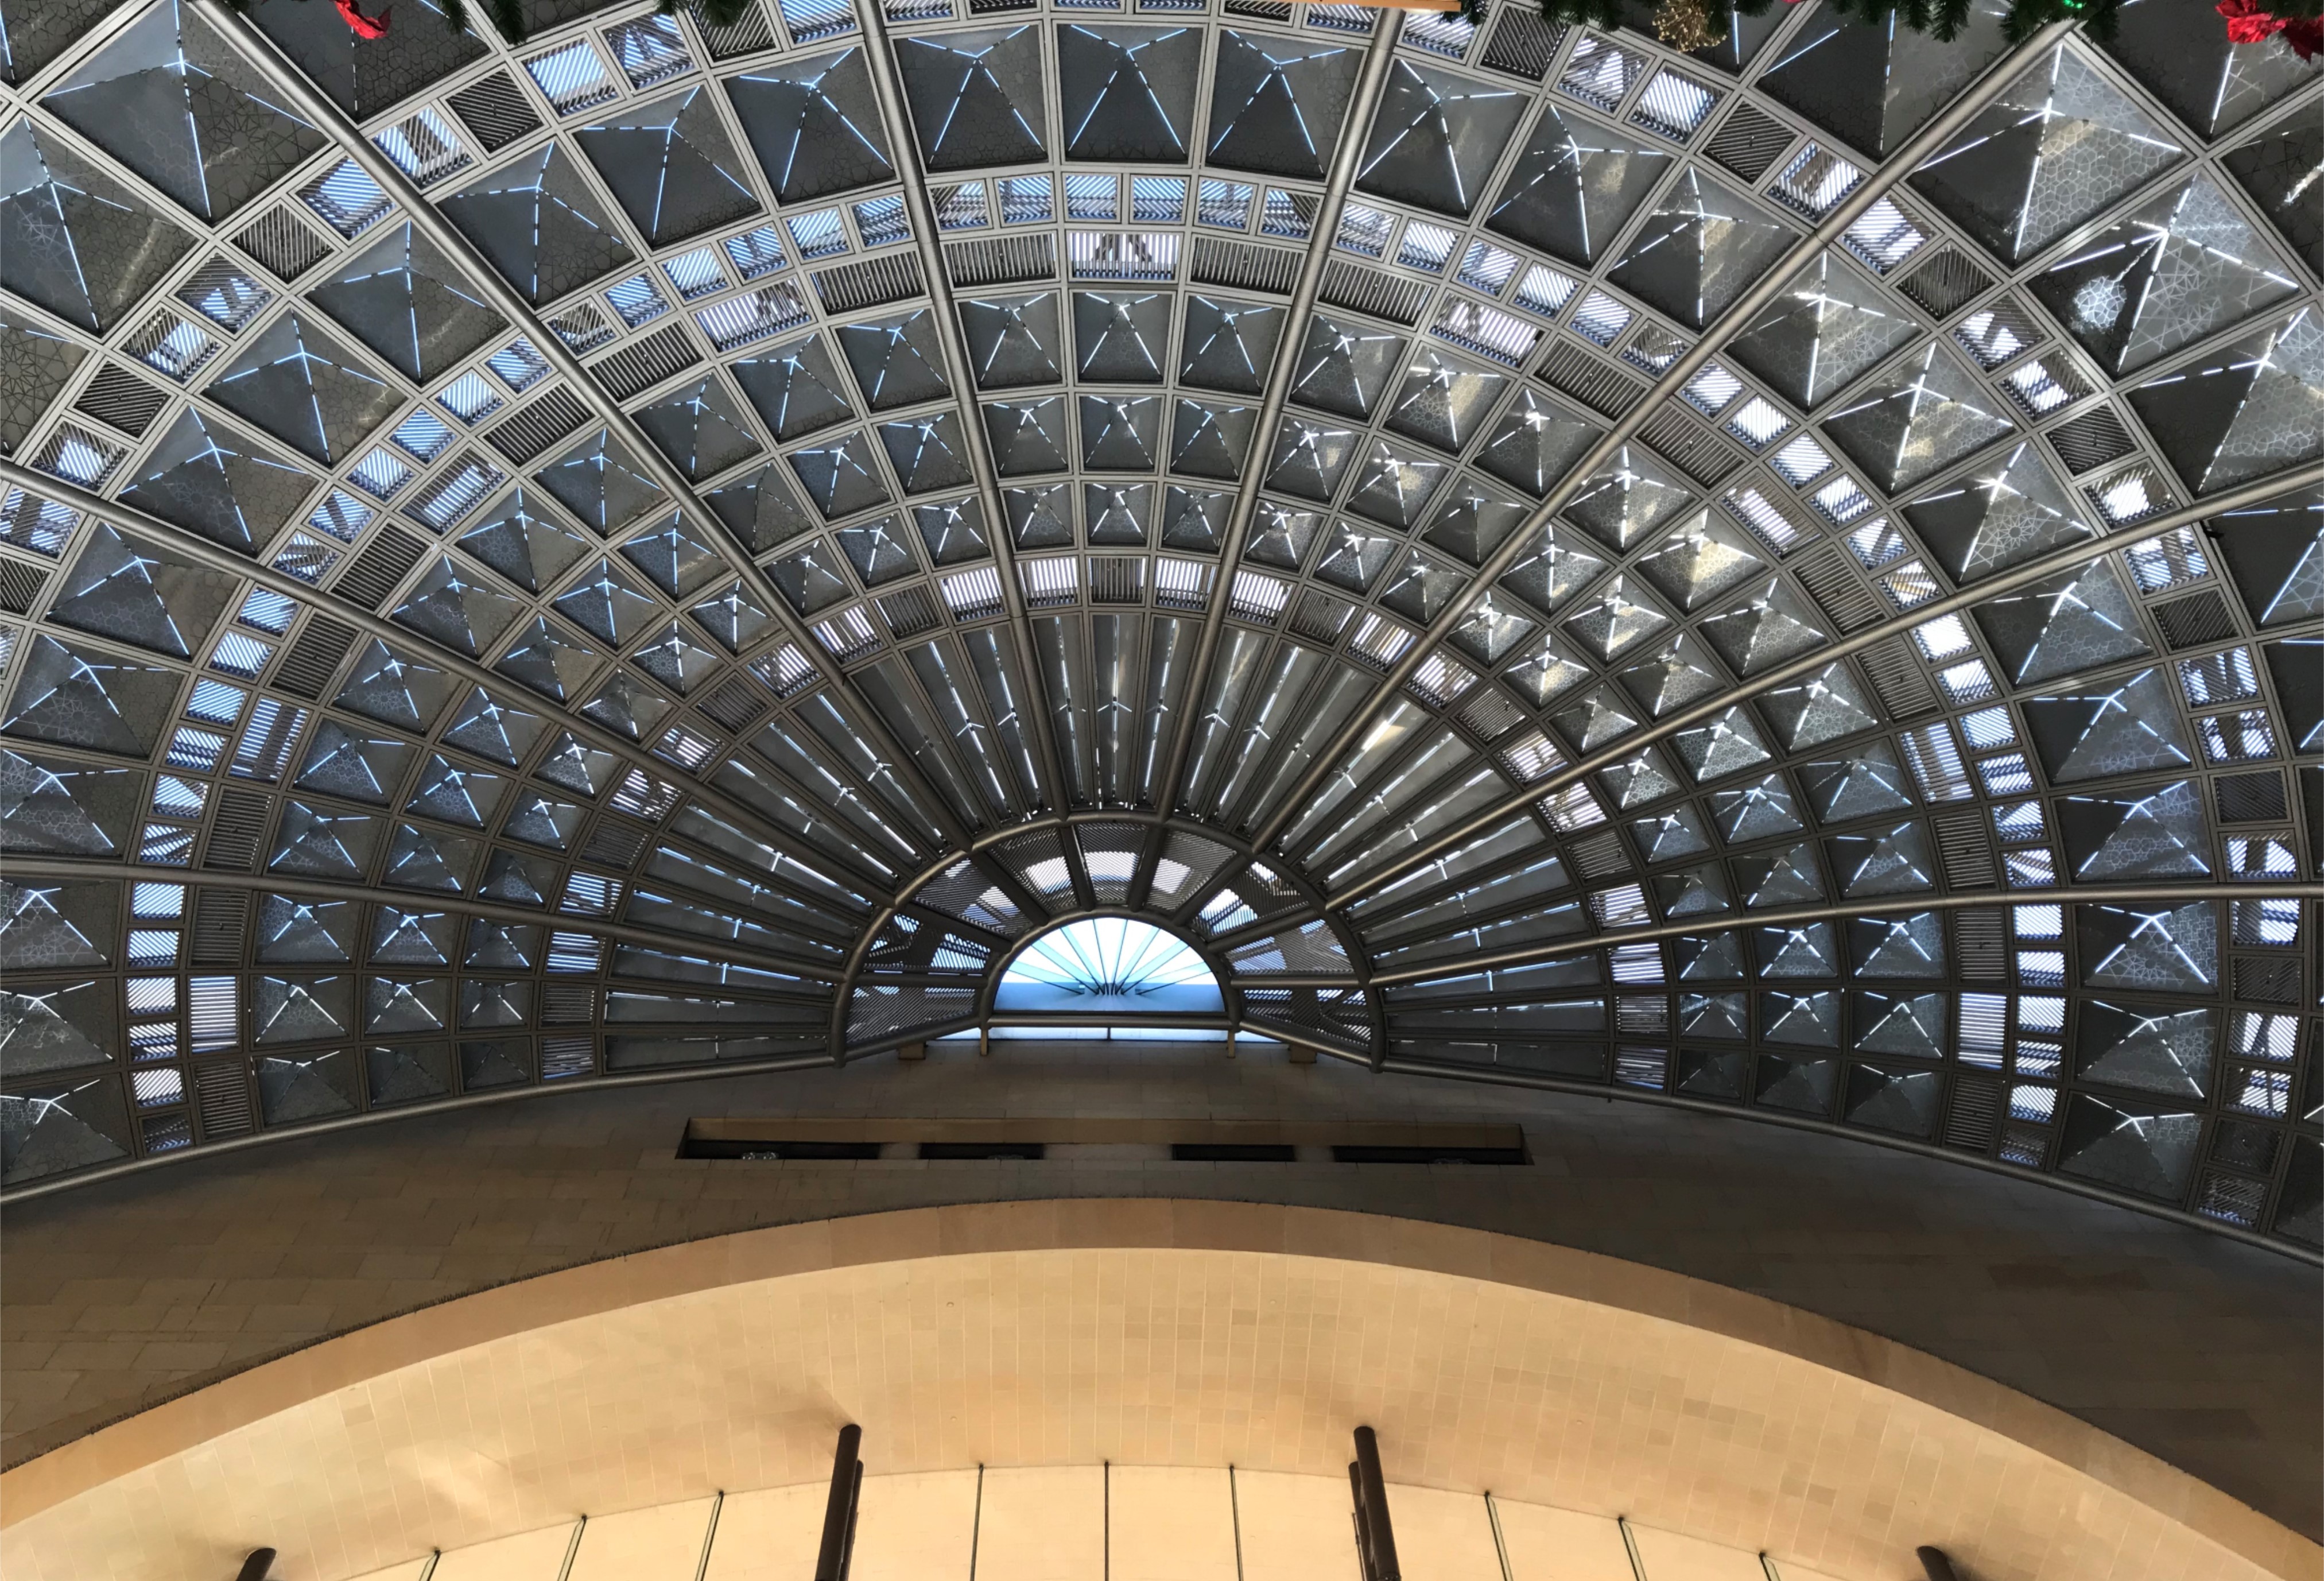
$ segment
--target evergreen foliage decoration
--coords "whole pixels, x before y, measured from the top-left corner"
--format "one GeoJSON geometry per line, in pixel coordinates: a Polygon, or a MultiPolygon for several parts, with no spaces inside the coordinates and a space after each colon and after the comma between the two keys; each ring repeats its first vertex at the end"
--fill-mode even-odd
{"type": "MultiPolygon", "coordinates": [[[[475,0],[495,32],[510,44],[522,43],[530,32],[524,11],[523,0],[475,0]]],[[[735,25],[748,14],[754,0],[687,0],[687,5],[705,26],[719,28],[735,25]]],[[[450,32],[470,31],[467,0],[437,0],[450,32]]],[[[228,9],[246,15],[254,0],[219,0],[228,9]]],[[[657,14],[676,14],[678,0],[658,0],[657,14]]],[[[1465,0],[1471,6],[1477,0],[1465,0]]]]}
{"type": "MultiPolygon", "coordinates": [[[[2274,0],[2272,8],[2264,8],[2260,0],[2224,0],[2216,6],[2233,42],[2251,45],[2279,35],[2306,60],[2313,51],[2314,20],[2324,15],[2324,0],[2274,0]]],[[[1777,0],[1737,0],[1727,5],[1711,0],[1661,0],[1654,14],[1655,32],[1665,44],[1691,51],[1724,40],[1729,12],[1756,16],[1772,10],[1777,0]]],[[[1971,0],[1825,0],[1825,8],[1871,25],[1883,23],[1892,13],[1906,26],[1943,42],[1957,39],[1972,16],[1971,0]]],[[[2010,0],[2004,31],[2010,42],[2021,42],[2052,23],[2074,21],[2100,41],[2114,36],[2121,0],[2010,0]]],[[[1611,32],[1636,14],[1625,0],[1538,0],[1545,21],[1611,32]]],[[[1462,0],[1462,14],[1481,20],[1483,0],[1462,0]]],[[[2170,4],[2200,4],[2201,0],[2163,0],[2170,4]]]]}

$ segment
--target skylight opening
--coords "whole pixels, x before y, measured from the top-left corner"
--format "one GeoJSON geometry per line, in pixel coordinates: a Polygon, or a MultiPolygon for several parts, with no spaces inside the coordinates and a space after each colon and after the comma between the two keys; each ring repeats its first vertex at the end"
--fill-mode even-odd
{"type": "Polygon", "coordinates": [[[1071,920],[1034,939],[1007,967],[995,991],[993,1036],[1088,1040],[1220,1041],[1226,1040],[1225,1001],[1217,976],[1200,953],[1179,937],[1142,920],[1109,917],[1071,920]]]}

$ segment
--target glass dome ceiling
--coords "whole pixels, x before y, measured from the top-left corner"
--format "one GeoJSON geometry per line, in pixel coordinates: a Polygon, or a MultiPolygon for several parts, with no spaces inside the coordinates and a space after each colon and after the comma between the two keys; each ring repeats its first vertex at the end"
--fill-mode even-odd
{"type": "Polygon", "coordinates": [[[2229,47],[2207,8],[2133,0],[2112,45],[2052,34],[2013,49],[1986,14],[1954,45],[1782,6],[1698,57],[1490,5],[1484,20],[1268,0],[761,0],[737,25],[540,0],[520,45],[405,0],[384,39],[357,41],[327,5],[0,0],[12,100],[0,119],[0,785],[5,1184],[20,1188],[271,1132],[516,1087],[859,1057],[975,1024],[994,962],[1059,919],[1143,912],[1222,962],[1230,1022],[1373,1066],[1681,1100],[1947,1151],[2311,1247],[2324,1238],[2312,1008],[2324,688],[2324,248],[2316,215],[2320,77],[2276,44],[2229,47]]]}

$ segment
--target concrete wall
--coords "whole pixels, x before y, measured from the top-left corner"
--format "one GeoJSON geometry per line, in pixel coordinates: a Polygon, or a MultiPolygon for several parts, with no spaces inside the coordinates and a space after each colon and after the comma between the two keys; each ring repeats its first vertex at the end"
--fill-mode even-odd
{"type": "Polygon", "coordinates": [[[174,1165],[11,1208],[0,1301],[0,1425],[11,1465],[149,1404],[320,1338],[472,1290],[606,1256],[750,1227],[941,1203],[1078,1196],[1211,1197],[1351,1208],[1455,1224],[1603,1253],[1741,1289],[1869,1329],[2023,1391],[2133,1442],[2312,1538],[2324,1531],[2324,1277],[2310,1264],[2024,1180],[1837,1138],[1628,1104],[1470,1086],[1204,1050],[1016,1045],[832,1070],[545,1096],[456,1116],[419,1118],[174,1165]],[[1517,1167],[1197,1163],[1087,1157],[1039,1161],[705,1162],[674,1156],[690,1116],[1075,1116],[1522,1123],[1535,1160],[1517,1167]]]}

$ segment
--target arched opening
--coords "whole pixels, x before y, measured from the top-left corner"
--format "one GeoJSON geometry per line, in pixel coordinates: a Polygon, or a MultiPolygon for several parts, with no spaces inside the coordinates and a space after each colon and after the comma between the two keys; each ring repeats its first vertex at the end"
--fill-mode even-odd
{"type": "Polygon", "coordinates": [[[1070,920],[1034,938],[1009,959],[996,985],[989,1024],[992,1037],[1112,1040],[1219,1041],[1231,1036],[1232,1023],[1220,978],[1205,957],[1184,938],[1150,922],[1133,918],[1110,916],[1070,920]]]}

